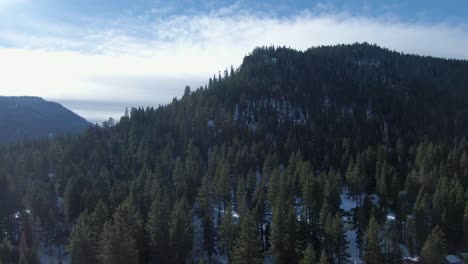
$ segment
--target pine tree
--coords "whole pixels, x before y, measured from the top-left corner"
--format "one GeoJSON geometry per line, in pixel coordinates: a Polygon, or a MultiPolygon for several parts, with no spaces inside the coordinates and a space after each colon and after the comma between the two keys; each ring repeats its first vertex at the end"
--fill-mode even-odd
{"type": "Polygon", "coordinates": [[[12,248],[11,242],[5,237],[0,245],[0,258],[2,259],[5,264],[12,263],[13,263],[12,248]]]}
{"type": "Polygon", "coordinates": [[[75,263],[96,263],[96,258],[95,253],[93,249],[93,242],[91,237],[91,233],[89,229],[89,217],[86,211],[78,217],[78,218],[72,229],[70,236],[70,242],[69,246],[70,254],[70,263],[74,264],[75,263]]]}
{"type": "Polygon", "coordinates": [[[173,181],[176,193],[177,198],[181,198],[188,190],[189,186],[188,177],[186,174],[184,161],[180,158],[177,158],[174,166],[173,173],[173,181]]]}
{"type": "Polygon", "coordinates": [[[103,225],[102,231],[100,234],[99,247],[98,252],[98,256],[99,263],[103,264],[107,263],[111,263],[112,259],[112,249],[111,236],[111,232],[112,224],[110,220],[103,225]]]}
{"type": "Polygon", "coordinates": [[[146,225],[146,229],[149,239],[150,257],[156,262],[166,263],[167,259],[166,258],[169,247],[169,214],[168,201],[167,196],[164,196],[160,196],[155,198],[151,206],[150,212],[148,214],[148,219],[146,225]]]}
{"type": "Polygon", "coordinates": [[[130,231],[131,227],[126,224],[122,219],[114,219],[114,224],[112,224],[109,231],[105,230],[104,232],[109,232],[108,236],[106,241],[103,241],[104,246],[102,247],[100,255],[101,262],[104,264],[109,264],[113,263],[117,264],[132,263],[138,263],[138,251],[135,238],[133,238],[130,231]]]}
{"type": "Polygon", "coordinates": [[[429,203],[430,205],[429,195],[424,191],[423,186],[418,194],[416,201],[414,212],[415,220],[416,247],[421,249],[424,242],[427,237],[427,235],[430,231],[429,227],[431,221],[430,208],[429,203]]]}
{"type": "Polygon", "coordinates": [[[74,176],[69,179],[64,191],[63,197],[64,199],[64,211],[67,221],[70,223],[78,216],[81,210],[81,201],[80,192],[78,188],[78,181],[76,177],[74,176]]]}
{"type": "Polygon", "coordinates": [[[435,225],[441,224],[443,211],[448,205],[448,201],[449,187],[448,179],[445,177],[440,177],[437,185],[436,190],[432,197],[432,205],[433,203],[432,209],[433,221],[435,225]]]}
{"type": "MultiPolygon", "coordinates": [[[[265,222],[266,199],[266,195],[264,187],[262,183],[257,187],[255,194],[255,200],[254,202],[255,206],[253,210],[254,216],[260,231],[260,237],[262,241],[265,241],[265,236],[263,227],[265,222]]],[[[262,243],[263,249],[265,249],[265,247],[264,243],[262,243]]]]}
{"type": "Polygon", "coordinates": [[[465,249],[468,249],[468,201],[467,201],[465,206],[464,213],[464,227],[463,225],[464,233],[464,241],[465,249]]]}
{"type": "Polygon", "coordinates": [[[323,250],[320,257],[319,264],[329,264],[330,262],[329,263],[328,258],[324,250],[323,250]]]}
{"type": "Polygon", "coordinates": [[[306,249],[304,253],[304,256],[299,263],[302,264],[317,264],[317,259],[313,246],[310,244],[309,244],[306,249]]]}
{"type": "Polygon", "coordinates": [[[272,172],[268,190],[268,200],[270,204],[271,207],[274,207],[276,205],[276,201],[280,190],[282,172],[277,168],[272,171],[272,172]]]}
{"type": "Polygon", "coordinates": [[[389,193],[388,184],[387,186],[388,170],[388,166],[386,162],[384,162],[380,167],[381,169],[376,176],[377,177],[376,182],[376,191],[379,196],[379,203],[381,208],[387,208],[389,196],[388,191],[389,193]]]}
{"type": "Polygon", "coordinates": [[[89,223],[90,234],[93,240],[94,245],[97,245],[99,242],[99,237],[103,226],[109,217],[109,210],[105,204],[101,201],[99,201],[94,209],[93,213],[90,216],[89,223]]]}
{"type": "Polygon", "coordinates": [[[397,210],[397,208],[400,190],[400,180],[395,168],[392,167],[391,170],[390,175],[392,175],[391,188],[390,193],[390,197],[393,203],[391,208],[395,211],[397,210]]]}
{"type": "Polygon", "coordinates": [[[33,217],[35,216],[31,213],[28,217],[28,221],[30,222],[31,228],[31,252],[29,258],[31,262],[36,263],[40,263],[40,255],[39,257],[40,244],[44,237],[45,232],[43,228],[40,220],[39,217],[33,217]]]}
{"type": "Polygon", "coordinates": [[[305,207],[305,214],[307,222],[312,223],[316,215],[314,215],[314,210],[318,211],[317,205],[321,203],[318,199],[321,193],[319,188],[317,188],[317,181],[312,169],[310,168],[310,164],[305,162],[302,167],[302,178],[301,176],[302,181],[301,186],[302,184],[302,191],[303,199],[305,207]]]}
{"type": "Polygon", "coordinates": [[[204,248],[208,255],[209,261],[210,263],[212,254],[215,252],[214,246],[215,248],[215,233],[213,225],[213,220],[212,211],[208,210],[205,214],[202,219],[203,237],[203,242],[204,248]]]}
{"type": "Polygon", "coordinates": [[[425,263],[431,264],[435,264],[442,263],[443,259],[446,254],[447,246],[442,230],[437,226],[432,231],[428,236],[426,241],[421,251],[421,256],[425,263]]]}
{"type": "Polygon", "coordinates": [[[25,253],[24,252],[20,252],[19,260],[18,264],[28,264],[27,257],[25,253]]]}
{"type": "Polygon", "coordinates": [[[222,205],[227,206],[227,204],[230,200],[231,195],[230,188],[230,164],[225,160],[223,160],[216,165],[218,165],[216,169],[214,180],[214,185],[215,195],[218,202],[218,210],[221,211],[222,205]]]}
{"type": "MultiPolygon", "coordinates": [[[[285,209],[276,208],[273,213],[272,225],[271,234],[271,239],[272,251],[276,257],[278,263],[283,263],[283,256],[285,252],[286,242],[285,243],[287,229],[286,224],[286,214],[285,209]]],[[[278,206],[281,204],[277,202],[278,206]]]]}
{"type": "Polygon", "coordinates": [[[295,208],[292,204],[290,207],[289,205],[289,210],[286,221],[286,229],[285,246],[283,254],[283,258],[286,262],[284,263],[297,263],[299,254],[297,237],[297,228],[298,230],[297,217],[295,208]]]}
{"type": "Polygon", "coordinates": [[[287,263],[293,261],[295,258],[295,234],[297,226],[296,225],[296,217],[293,204],[289,196],[286,174],[282,174],[279,193],[276,199],[276,203],[273,212],[271,238],[272,250],[276,258],[277,263],[287,263]]]}
{"type": "Polygon", "coordinates": [[[268,154],[263,164],[262,175],[262,181],[269,182],[269,180],[271,177],[275,167],[278,161],[276,155],[268,154]]]}
{"type": "Polygon", "coordinates": [[[192,216],[190,207],[187,200],[184,195],[180,200],[178,200],[174,206],[171,216],[169,228],[170,232],[171,260],[175,263],[184,263],[188,254],[192,248],[193,238],[192,216]]]}
{"type": "Polygon", "coordinates": [[[241,219],[245,214],[246,214],[248,210],[247,199],[247,192],[245,180],[244,181],[243,177],[239,177],[238,181],[236,194],[237,204],[237,211],[241,219]]]}
{"type": "Polygon", "coordinates": [[[222,216],[221,223],[219,230],[219,245],[222,251],[220,252],[225,253],[230,253],[232,243],[233,235],[233,229],[232,216],[233,218],[232,210],[232,206],[230,202],[227,207],[222,216]]]}
{"type": "Polygon", "coordinates": [[[459,166],[462,171],[466,170],[467,168],[468,170],[468,153],[465,151],[464,151],[460,159],[460,164],[459,166]]]}
{"type": "Polygon", "coordinates": [[[233,247],[232,256],[232,264],[242,264],[246,263],[259,264],[263,263],[262,248],[262,243],[258,234],[255,221],[250,211],[244,218],[241,225],[239,236],[236,240],[233,247]]]}
{"type": "Polygon", "coordinates": [[[373,264],[377,264],[382,263],[383,260],[381,252],[381,246],[379,234],[379,226],[374,216],[372,216],[369,223],[366,233],[366,240],[363,259],[368,263],[373,264]]]}
{"type": "Polygon", "coordinates": [[[195,195],[196,188],[200,183],[202,175],[202,171],[201,164],[202,164],[200,151],[198,147],[194,143],[192,138],[186,148],[185,159],[185,170],[189,178],[188,181],[189,182],[187,195],[189,196],[189,201],[193,201],[193,198],[195,195]]]}
{"type": "Polygon", "coordinates": [[[384,229],[383,239],[384,251],[384,255],[385,263],[401,263],[400,237],[400,233],[398,229],[397,221],[390,221],[385,224],[384,229]]]}
{"type": "Polygon", "coordinates": [[[345,175],[346,182],[349,188],[350,193],[353,194],[354,194],[354,177],[353,173],[355,165],[355,162],[353,156],[350,156],[348,163],[348,164],[345,175]]]}
{"type": "Polygon", "coordinates": [[[139,248],[143,248],[138,246],[141,238],[142,226],[142,222],[139,214],[131,203],[129,199],[127,199],[117,208],[113,216],[113,223],[108,223],[104,225],[101,237],[99,257],[100,261],[104,264],[110,263],[114,263],[118,264],[123,263],[139,263],[139,248]]]}
{"type": "Polygon", "coordinates": [[[415,247],[416,229],[415,224],[414,217],[409,217],[406,223],[405,230],[406,232],[404,233],[405,237],[405,244],[407,245],[409,252],[410,256],[414,256],[415,251],[416,251],[415,247]]]}
{"type": "Polygon", "coordinates": [[[337,213],[333,219],[333,234],[334,240],[333,238],[334,244],[333,246],[334,250],[335,262],[339,264],[346,263],[347,263],[350,256],[347,250],[348,250],[348,245],[349,243],[346,238],[346,231],[343,224],[342,219],[341,213],[337,213]]]}
{"type": "Polygon", "coordinates": [[[21,231],[19,245],[18,249],[20,257],[19,262],[20,263],[28,263],[27,258],[29,252],[27,244],[27,240],[25,230],[21,231]]]}

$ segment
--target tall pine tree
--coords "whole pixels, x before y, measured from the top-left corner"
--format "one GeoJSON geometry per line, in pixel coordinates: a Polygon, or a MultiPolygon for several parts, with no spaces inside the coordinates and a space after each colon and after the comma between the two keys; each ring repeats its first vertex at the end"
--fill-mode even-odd
{"type": "Polygon", "coordinates": [[[256,227],[256,223],[250,211],[243,219],[240,229],[239,236],[236,240],[233,247],[232,256],[232,263],[235,264],[245,264],[243,263],[259,264],[263,263],[262,244],[256,227]]]}

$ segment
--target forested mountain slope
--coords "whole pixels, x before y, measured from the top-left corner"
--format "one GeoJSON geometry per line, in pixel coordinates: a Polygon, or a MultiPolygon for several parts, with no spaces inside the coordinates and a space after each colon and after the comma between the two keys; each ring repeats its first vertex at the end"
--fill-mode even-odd
{"type": "Polygon", "coordinates": [[[468,62],[402,54],[367,44],[312,48],[303,52],[285,48],[259,47],[245,58],[241,66],[213,77],[206,86],[192,92],[187,86],[184,96],[158,108],[132,109],[114,126],[92,127],[81,136],[3,146],[0,151],[0,236],[4,238],[2,262],[24,258],[33,263],[51,246],[67,245],[66,260],[76,263],[190,263],[206,262],[259,263],[271,261],[278,263],[344,263],[361,260],[371,263],[400,263],[403,257],[422,256],[427,263],[439,263],[445,254],[466,251],[468,242],[468,142],[468,62]]]}
{"type": "Polygon", "coordinates": [[[81,133],[90,125],[86,120],[57,103],[45,101],[44,99],[37,97],[2,97],[0,99],[0,143],[10,142],[27,139],[40,138],[65,134],[70,133],[81,133]]]}

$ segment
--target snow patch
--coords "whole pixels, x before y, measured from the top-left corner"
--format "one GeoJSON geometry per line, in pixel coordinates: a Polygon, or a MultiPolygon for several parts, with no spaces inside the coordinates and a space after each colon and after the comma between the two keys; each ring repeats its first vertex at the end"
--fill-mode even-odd
{"type": "Polygon", "coordinates": [[[357,207],[357,201],[353,199],[353,197],[347,192],[349,191],[343,191],[340,196],[341,201],[340,208],[346,212],[351,212],[352,210],[353,209],[357,207]]]}

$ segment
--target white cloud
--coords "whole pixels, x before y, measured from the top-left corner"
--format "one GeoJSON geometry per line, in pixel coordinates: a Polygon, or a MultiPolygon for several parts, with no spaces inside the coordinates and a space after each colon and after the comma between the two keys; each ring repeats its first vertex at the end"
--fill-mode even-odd
{"type": "Polygon", "coordinates": [[[147,104],[153,102],[169,102],[172,97],[180,95],[186,83],[194,87],[204,84],[209,77],[231,65],[238,66],[244,56],[257,46],[266,45],[283,45],[302,50],[313,46],[342,43],[369,42],[400,51],[417,54],[468,59],[468,27],[464,25],[442,24],[404,23],[395,19],[383,20],[339,14],[317,15],[307,11],[288,18],[249,13],[234,6],[221,11],[195,16],[176,16],[150,21],[146,19],[137,22],[125,19],[109,28],[103,27],[84,28],[80,31],[77,26],[71,26],[71,33],[61,25],[58,34],[44,35],[31,35],[5,30],[1,30],[3,40],[13,44],[14,48],[0,48],[0,72],[2,73],[0,95],[37,95],[52,99],[107,100],[140,102],[147,104]]]}

